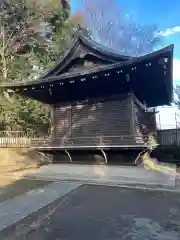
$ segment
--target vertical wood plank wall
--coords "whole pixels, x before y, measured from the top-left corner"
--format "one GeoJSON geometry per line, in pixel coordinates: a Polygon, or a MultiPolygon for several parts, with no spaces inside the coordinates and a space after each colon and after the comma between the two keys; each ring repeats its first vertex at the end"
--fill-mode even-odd
{"type": "Polygon", "coordinates": [[[155,113],[154,111],[147,111],[147,110],[143,104],[137,100],[135,96],[132,96],[132,115],[132,119],[134,127],[134,134],[137,135],[142,136],[142,137],[144,140],[143,136],[146,136],[151,134],[157,132],[156,120],[155,113]]]}
{"type": "Polygon", "coordinates": [[[143,136],[144,134],[142,130],[142,115],[144,114],[145,108],[143,104],[142,106],[142,103],[138,101],[134,95],[131,95],[132,107],[132,121],[133,129],[134,133],[133,131],[134,136],[138,136],[138,138],[136,140],[137,143],[144,143],[144,136],[143,136]]]}
{"type": "Polygon", "coordinates": [[[95,144],[95,139],[102,137],[106,139],[110,143],[113,145],[120,144],[125,145],[144,144],[144,135],[148,134],[152,132],[156,131],[155,113],[151,112],[147,112],[146,109],[142,103],[138,101],[134,95],[130,94],[114,96],[104,99],[88,100],[88,102],[84,102],[74,103],[63,105],[58,104],[54,106],[54,134],[53,134],[55,142],[59,144],[63,144],[64,139],[72,139],[74,144],[82,145],[89,144],[95,144]],[[145,129],[142,129],[144,125],[145,129]]]}
{"type": "Polygon", "coordinates": [[[91,140],[94,141],[94,138],[102,136],[111,139],[111,144],[116,144],[116,142],[121,140],[117,136],[123,136],[127,139],[122,139],[123,144],[134,144],[132,125],[131,95],[125,94],[127,95],[122,95],[110,97],[105,99],[99,99],[91,101],[71,104],[72,105],[58,105],[54,106],[54,117],[55,121],[54,132],[55,142],[59,144],[63,143],[63,138],[70,138],[74,139],[75,143],[80,144],[88,144],[91,140]]]}

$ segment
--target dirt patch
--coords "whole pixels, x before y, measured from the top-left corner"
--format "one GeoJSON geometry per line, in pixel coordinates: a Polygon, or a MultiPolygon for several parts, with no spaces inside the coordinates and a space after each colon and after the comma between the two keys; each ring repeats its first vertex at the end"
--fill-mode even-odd
{"type": "Polygon", "coordinates": [[[36,151],[32,151],[28,149],[22,149],[10,148],[12,149],[7,148],[5,149],[0,149],[0,187],[2,187],[11,184],[16,181],[23,178],[24,175],[28,173],[33,173],[39,171],[39,167],[43,164],[45,163],[45,161],[40,154],[39,155],[36,151]]]}

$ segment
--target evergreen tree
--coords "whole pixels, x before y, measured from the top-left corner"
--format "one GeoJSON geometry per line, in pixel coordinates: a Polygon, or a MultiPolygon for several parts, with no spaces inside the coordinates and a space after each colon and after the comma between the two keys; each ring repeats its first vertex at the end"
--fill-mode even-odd
{"type": "MultiPolygon", "coordinates": [[[[64,4],[62,9],[62,3],[59,1],[53,0],[45,4],[44,2],[38,3],[38,1],[32,0],[6,0],[0,4],[0,70],[1,82],[14,81],[20,80],[23,81],[31,80],[40,72],[52,67],[55,62],[57,61],[59,53],[62,49],[66,48],[67,40],[72,35],[74,23],[72,24],[70,17],[70,8],[68,4],[64,4]],[[47,30],[49,31],[50,39],[46,38],[47,30]]],[[[29,134],[41,136],[46,132],[47,133],[50,121],[50,107],[33,100],[28,100],[14,94],[7,95],[3,91],[0,95],[0,130],[22,130],[29,133],[29,134]]]]}

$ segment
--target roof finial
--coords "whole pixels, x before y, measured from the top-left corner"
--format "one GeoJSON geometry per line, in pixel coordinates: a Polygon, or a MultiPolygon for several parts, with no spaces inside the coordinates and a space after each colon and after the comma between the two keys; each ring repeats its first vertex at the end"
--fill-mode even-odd
{"type": "Polygon", "coordinates": [[[77,38],[79,36],[79,32],[82,30],[80,30],[81,26],[78,24],[76,28],[73,30],[75,30],[73,34],[72,35],[73,38],[77,38]]]}
{"type": "Polygon", "coordinates": [[[77,30],[77,34],[81,36],[83,36],[87,38],[91,38],[91,36],[90,32],[88,28],[84,26],[84,27],[79,24],[78,25],[77,30]]]}
{"type": "Polygon", "coordinates": [[[82,34],[83,30],[83,29],[80,24],[78,24],[75,31],[73,35],[73,38],[77,38],[78,37],[82,34]]]}
{"type": "Polygon", "coordinates": [[[82,31],[83,29],[79,23],[77,29],[79,30],[77,31],[82,31]]]}

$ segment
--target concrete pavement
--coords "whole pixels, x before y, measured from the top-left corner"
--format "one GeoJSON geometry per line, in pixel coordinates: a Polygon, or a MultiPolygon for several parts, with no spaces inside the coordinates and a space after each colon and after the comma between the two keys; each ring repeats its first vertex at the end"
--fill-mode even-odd
{"type": "Polygon", "coordinates": [[[53,183],[41,188],[32,190],[22,195],[6,201],[0,203],[0,231],[16,223],[22,219],[23,219],[32,213],[37,211],[47,205],[51,203],[70,192],[74,190],[80,186],[80,184],[72,183],[53,183]]]}
{"type": "Polygon", "coordinates": [[[132,189],[125,189],[117,187],[96,186],[90,185],[84,185],[67,195],[62,199],[58,200],[29,217],[21,221],[16,226],[16,228],[10,228],[5,231],[0,232],[0,239],[9,240],[50,240],[103,240],[127,240],[131,239],[136,240],[180,240],[180,199],[179,194],[173,193],[152,191],[132,189]]]}
{"type": "Polygon", "coordinates": [[[70,164],[52,164],[54,165],[49,165],[41,167],[40,172],[25,176],[28,178],[35,179],[39,179],[61,181],[72,181],[84,183],[103,183],[107,184],[108,183],[112,184],[125,185],[131,185],[135,186],[139,185],[155,187],[170,188],[175,188],[176,186],[175,181],[176,183],[176,176],[170,176],[160,173],[154,172],[150,172],[142,168],[130,166],[119,166],[97,165],[82,165],[74,164],[76,165],[70,164]]]}

